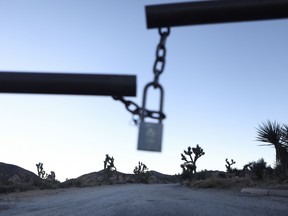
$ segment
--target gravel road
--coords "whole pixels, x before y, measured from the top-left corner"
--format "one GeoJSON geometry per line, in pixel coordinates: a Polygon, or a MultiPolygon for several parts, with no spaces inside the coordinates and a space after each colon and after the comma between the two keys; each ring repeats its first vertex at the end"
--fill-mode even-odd
{"type": "Polygon", "coordinates": [[[138,184],[127,184],[125,185],[116,185],[87,188],[36,191],[21,193],[14,193],[6,195],[0,195],[0,215],[10,216],[15,215],[28,216],[49,216],[72,215],[99,216],[104,215],[123,216],[127,216],[131,215],[136,216],[144,215],[155,216],[164,216],[175,215],[180,216],[184,215],[195,216],[215,215],[228,216],[244,216],[267,215],[284,216],[288,216],[288,198],[283,197],[261,196],[254,196],[236,192],[198,189],[197,190],[184,187],[177,184],[156,184],[152,185],[138,184]]]}

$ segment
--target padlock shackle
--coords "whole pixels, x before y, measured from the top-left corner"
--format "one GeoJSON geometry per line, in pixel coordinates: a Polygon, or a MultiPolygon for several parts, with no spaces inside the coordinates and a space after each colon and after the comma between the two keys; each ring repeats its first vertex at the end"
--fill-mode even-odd
{"type": "Polygon", "coordinates": [[[158,112],[154,112],[151,114],[156,113],[160,114],[159,115],[158,117],[149,116],[151,117],[159,120],[159,123],[161,123],[163,118],[165,118],[163,113],[164,95],[164,91],[163,87],[159,83],[151,82],[147,84],[146,85],[144,88],[143,95],[142,108],[140,117],[141,121],[144,121],[144,118],[150,115],[147,114],[146,106],[147,92],[149,87],[154,87],[156,89],[160,89],[160,103],[159,110],[158,112]]]}

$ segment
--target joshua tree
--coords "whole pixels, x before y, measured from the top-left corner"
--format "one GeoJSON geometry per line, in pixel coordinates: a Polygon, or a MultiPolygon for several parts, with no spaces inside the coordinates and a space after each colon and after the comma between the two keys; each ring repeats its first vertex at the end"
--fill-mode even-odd
{"type": "Polygon", "coordinates": [[[40,163],[36,164],[38,175],[41,179],[45,179],[45,172],[43,168],[43,163],[38,162],[40,163]]]}
{"type": "Polygon", "coordinates": [[[138,164],[139,165],[135,167],[133,171],[134,173],[137,177],[139,182],[148,183],[149,178],[150,176],[150,172],[148,171],[148,167],[143,163],[139,161],[138,164]]]}
{"type": "Polygon", "coordinates": [[[133,171],[134,173],[134,174],[138,175],[139,174],[143,174],[147,172],[148,170],[147,166],[143,163],[139,161],[138,164],[139,165],[135,167],[133,171]]]}
{"type": "Polygon", "coordinates": [[[201,156],[205,154],[205,153],[201,147],[197,144],[196,148],[194,148],[188,147],[188,151],[185,151],[184,149],[184,154],[181,154],[181,160],[182,160],[186,161],[182,164],[181,165],[182,171],[183,169],[183,174],[188,172],[189,173],[191,174],[196,173],[196,167],[197,169],[196,162],[201,156]],[[190,156],[189,157],[187,160],[186,156],[190,156]],[[194,157],[193,159],[193,155],[194,153],[194,157]]]}
{"type": "Polygon", "coordinates": [[[226,168],[226,171],[230,173],[236,170],[237,169],[232,169],[231,166],[237,162],[232,159],[231,160],[231,164],[228,160],[228,158],[226,158],[225,162],[226,160],[226,166],[225,164],[226,168]]]}
{"type": "Polygon", "coordinates": [[[116,171],[117,179],[119,179],[118,175],[117,170],[114,164],[114,159],[113,155],[111,158],[107,153],[106,156],[104,163],[104,168],[105,174],[107,178],[111,177],[113,171],[116,171]]]}
{"type": "Polygon", "coordinates": [[[280,167],[283,171],[288,172],[288,126],[283,124],[284,125],[281,125],[275,121],[273,123],[269,120],[266,121],[268,122],[262,122],[262,125],[259,125],[257,129],[257,135],[256,139],[261,142],[268,143],[264,145],[271,145],[275,147],[276,153],[276,165],[280,167]]]}
{"type": "Polygon", "coordinates": [[[55,182],[56,180],[56,176],[54,171],[51,171],[51,174],[47,174],[44,170],[43,165],[43,163],[38,162],[40,163],[36,164],[38,175],[41,179],[48,180],[48,181],[55,182]]]}

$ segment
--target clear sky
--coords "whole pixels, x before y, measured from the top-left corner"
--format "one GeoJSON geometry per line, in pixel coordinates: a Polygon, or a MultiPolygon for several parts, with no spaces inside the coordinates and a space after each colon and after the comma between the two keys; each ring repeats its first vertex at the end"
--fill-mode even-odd
{"type": "MultiPolygon", "coordinates": [[[[149,169],[168,174],[181,173],[181,153],[189,146],[201,145],[206,154],[198,160],[198,170],[225,170],[225,158],[234,159],[236,168],[242,168],[244,164],[263,158],[273,166],[275,159],[275,153],[273,147],[262,147],[255,141],[257,124],[268,119],[288,124],[287,106],[288,54],[288,20],[279,20],[180,27],[172,28],[167,43],[167,64],[160,80],[165,90],[164,111],[168,118],[164,120],[163,149],[161,153],[136,151],[138,128],[131,123],[132,117],[121,103],[105,96],[30,95],[26,94],[0,94],[0,161],[20,166],[36,173],[36,163],[42,162],[46,171],[55,171],[57,179],[75,178],[81,175],[103,169],[103,163],[106,154],[114,156],[117,169],[122,172],[131,173],[139,161],[145,162],[149,169]]],[[[144,5],[178,1],[141,1],[47,0],[0,0],[0,71],[50,72],[108,74],[124,74],[137,75],[137,97],[129,98],[140,104],[144,85],[153,79],[152,69],[155,58],[155,49],[159,39],[157,30],[148,30],[146,26],[144,5]]],[[[158,92],[151,90],[148,104],[150,109],[158,107],[157,100],[158,92]]]]}

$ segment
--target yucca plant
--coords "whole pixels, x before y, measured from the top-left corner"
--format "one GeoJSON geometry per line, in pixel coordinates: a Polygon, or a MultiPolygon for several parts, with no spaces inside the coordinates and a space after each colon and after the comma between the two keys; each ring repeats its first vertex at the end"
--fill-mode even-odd
{"type": "Polygon", "coordinates": [[[282,136],[282,132],[281,128],[282,128],[280,124],[274,121],[275,122],[271,122],[270,120],[267,120],[267,122],[262,122],[262,125],[257,125],[260,127],[255,129],[257,129],[257,141],[268,143],[267,145],[275,145],[273,146],[280,144],[281,136],[282,136]]]}
{"type": "Polygon", "coordinates": [[[282,134],[281,141],[282,146],[286,147],[287,149],[288,147],[288,125],[284,124],[283,125],[281,129],[282,134]]]}
{"type": "Polygon", "coordinates": [[[257,131],[257,135],[256,140],[262,142],[267,143],[264,145],[271,145],[275,147],[276,153],[276,166],[279,166],[283,168],[284,168],[286,172],[288,168],[288,126],[286,125],[281,125],[275,121],[273,123],[269,120],[266,121],[268,122],[262,122],[262,125],[258,125],[257,131]]]}

